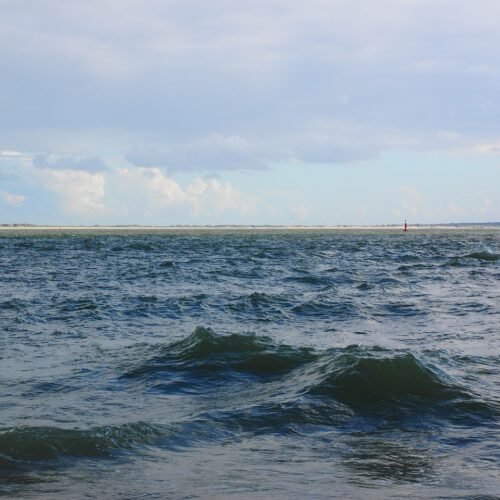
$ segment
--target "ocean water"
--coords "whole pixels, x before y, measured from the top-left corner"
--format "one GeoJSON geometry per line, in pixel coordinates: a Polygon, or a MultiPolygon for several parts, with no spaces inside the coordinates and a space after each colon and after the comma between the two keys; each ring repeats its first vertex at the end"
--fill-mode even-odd
{"type": "Polygon", "coordinates": [[[500,231],[419,231],[419,233],[310,231],[184,231],[139,233],[14,235],[6,232],[0,238],[0,495],[25,498],[403,498],[498,498],[500,491],[500,231]]]}

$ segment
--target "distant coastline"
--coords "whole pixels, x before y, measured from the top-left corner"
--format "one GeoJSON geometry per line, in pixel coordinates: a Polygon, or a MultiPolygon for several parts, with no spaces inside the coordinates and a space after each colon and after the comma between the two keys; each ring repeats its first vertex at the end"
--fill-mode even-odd
{"type": "MultiPolygon", "coordinates": [[[[188,231],[295,231],[402,231],[402,224],[372,225],[173,225],[167,226],[147,225],[52,225],[14,224],[0,224],[0,232],[8,233],[17,232],[27,233],[64,232],[163,232],[188,231]]],[[[490,223],[457,223],[419,224],[409,225],[409,231],[418,231],[441,230],[445,231],[466,230],[500,230],[500,222],[492,222],[490,223]]]]}

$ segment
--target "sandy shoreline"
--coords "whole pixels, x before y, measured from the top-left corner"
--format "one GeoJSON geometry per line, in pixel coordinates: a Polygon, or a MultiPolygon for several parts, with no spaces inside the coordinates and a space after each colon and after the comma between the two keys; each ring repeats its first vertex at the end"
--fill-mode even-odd
{"type": "MultiPolygon", "coordinates": [[[[319,226],[293,226],[277,225],[247,226],[231,225],[209,226],[103,226],[57,226],[13,225],[0,226],[0,234],[5,233],[11,234],[16,233],[30,234],[43,233],[120,233],[179,232],[251,232],[274,231],[353,231],[371,231],[378,232],[382,231],[397,232],[403,232],[402,225],[375,225],[371,226],[353,225],[319,226]]],[[[500,231],[500,224],[481,224],[449,224],[421,225],[409,226],[409,232],[434,231],[500,231]]]]}

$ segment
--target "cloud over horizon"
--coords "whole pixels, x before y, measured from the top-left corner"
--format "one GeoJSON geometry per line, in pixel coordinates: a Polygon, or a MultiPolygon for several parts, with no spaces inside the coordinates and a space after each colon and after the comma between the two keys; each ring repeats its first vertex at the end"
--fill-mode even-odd
{"type": "MultiPolygon", "coordinates": [[[[23,152],[23,167],[19,156],[0,155],[0,187],[6,192],[23,192],[23,184],[11,186],[15,179],[25,179],[29,162],[40,171],[33,174],[40,186],[52,181],[52,194],[58,197],[71,178],[94,193],[108,189],[107,177],[117,179],[122,168],[140,177],[141,169],[161,169],[161,174],[185,187],[205,173],[218,173],[234,187],[245,182],[248,171],[259,177],[261,188],[254,186],[248,196],[257,200],[266,188],[273,169],[302,165],[303,177],[323,182],[314,166],[357,169],[360,164],[375,164],[389,155],[434,155],[428,172],[435,172],[442,154],[472,163],[500,156],[500,52],[500,4],[489,0],[379,0],[312,0],[306,4],[298,0],[179,2],[175,0],[114,0],[75,2],[29,1],[3,3],[0,21],[0,107],[0,150],[8,153],[23,152]]],[[[298,217],[305,217],[313,198],[289,200],[298,217]]],[[[95,193],[80,208],[99,207],[103,197],[95,193]]],[[[84,213],[67,201],[62,206],[75,213],[84,213]]]]}

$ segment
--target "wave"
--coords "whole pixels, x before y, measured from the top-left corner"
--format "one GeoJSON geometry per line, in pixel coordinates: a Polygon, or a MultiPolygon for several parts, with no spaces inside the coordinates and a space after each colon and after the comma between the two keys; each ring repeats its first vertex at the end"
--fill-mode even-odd
{"type": "Polygon", "coordinates": [[[84,297],[72,298],[67,298],[53,297],[54,304],[51,313],[55,319],[63,319],[65,320],[72,319],[80,321],[90,319],[94,320],[102,318],[103,312],[103,308],[97,297],[83,296],[84,297]]]}
{"type": "Polygon", "coordinates": [[[465,255],[464,258],[474,259],[486,261],[496,261],[500,259],[500,254],[494,253],[492,251],[486,250],[485,251],[475,252],[465,255]]]}
{"type": "MultiPolygon", "coordinates": [[[[395,354],[382,350],[353,347],[342,351],[326,355],[322,362],[328,368],[323,370],[309,390],[311,394],[331,396],[340,401],[356,405],[362,405],[392,401],[396,402],[402,399],[423,398],[439,400],[465,395],[443,372],[422,362],[411,353],[399,353],[395,354]]],[[[318,366],[314,369],[318,373],[318,366]]]]}
{"type": "Polygon", "coordinates": [[[70,299],[66,299],[60,303],[60,310],[64,312],[73,312],[71,313],[86,311],[92,311],[97,310],[99,306],[96,301],[91,298],[87,297],[80,297],[82,298],[70,299]]]}
{"type": "Polygon", "coordinates": [[[147,242],[131,242],[125,245],[117,245],[111,248],[111,252],[125,252],[131,250],[136,250],[148,252],[156,250],[156,246],[154,244],[147,242]]]}
{"type": "Polygon", "coordinates": [[[265,375],[283,373],[292,369],[316,357],[309,348],[297,348],[273,343],[270,338],[247,334],[219,335],[209,329],[198,327],[191,335],[184,339],[160,348],[160,353],[146,360],[124,374],[126,378],[141,377],[161,372],[188,370],[191,376],[193,369],[204,372],[225,371],[230,370],[258,375],[265,375]]]}
{"type": "Polygon", "coordinates": [[[413,262],[421,260],[421,257],[417,256],[419,255],[409,254],[402,254],[397,257],[397,259],[398,261],[403,262],[413,262]]]}
{"type": "Polygon", "coordinates": [[[376,317],[381,316],[388,316],[392,317],[399,316],[407,317],[416,316],[423,316],[428,314],[428,311],[420,307],[415,304],[408,302],[392,302],[381,305],[380,309],[372,314],[376,317]]]}
{"type": "Polygon", "coordinates": [[[103,249],[104,247],[101,239],[94,237],[90,238],[83,238],[81,241],[81,247],[83,250],[92,251],[98,251],[103,249]]]}
{"type": "Polygon", "coordinates": [[[332,283],[331,279],[327,276],[320,276],[308,274],[302,276],[292,276],[284,278],[284,281],[289,282],[293,282],[301,284],[312,285],[329,285],[332,283]]]}
{"type": "Polygon", "coordinates": [[[175,267],[175,263],[173,261],[169,260],[165,260],[159,264],[159,267],[166,268],[171,268],[175,267]]]}
{"type": "Polygon", "coordinates": [[[6,300],[2,302],[0,302],[0,310],[11,310],[16,311],[25,310],[29,308],[29,303],[26,301],[15,297],[6,300]]]}
{"type": "Polygon", "coordinates": [[[247,334],[218,335],[211,330],[199,327],[187,338],[159,348],[159,353],[143,360],[121,376],[126,379],[139,379],[168,393],[191,392],[206,394],[212,390],[217,391],[220,402],[250,407],[254,405],[258,414],[283,420],[283,415],[271,416],[273,412],[279,414],[285,408],[294,415],[301,414],[300,421],[309,421],[307,415],[314,415],[313,422],[322,421],[330,422],[332,407],[346,407],[362,416],[377,414],[398,415],[442,411],[445,418],[498,418],[498,412],[493,405],[486,402],[441,370],[409,352],[387,350],[376,347],[351,346],[320,351],[305,347],[299,348],[273,342],[270,338],[247,334]],[[228,388],[236,382],[244,382],[246,392],[241,396],[237,388],[228,388]],[[228,398],[221,398],[221,386],[227,386],[228,398]]]}
{"type": "Polygon", "coordinates": [[[409,273],[413,271],[425,270],[429,270],[430,268],[431,267],[427,264],[423,264],[418,263],[414,264],[408,264],[400,265],[396,270],[404,273],[409,273]]]}
{"type": "Polygon", "coordinates": [[[345,301],[333,301],[329,298],[319,298],[292,306],[291,311],[298,316],[307,317],[318,318],[322,317],[327,318],[333,318],[337,320],[346,320],[360,317],[361,313],[358,308],[353,302],[345,301]]]}
{"type": "Polygon", "coordinates": [[[366,281],[364,281],[355,287],[359,290],[365,291],[370,290],[371,290],[375,287],[373,284],[366,281]]]}
{"type": "Polygon", "coordinates": [[[151,444],[169,433],[165,427],[148,424],[144,422],[139,422],[113,426],[101,426],[86,430],[68,429],[47,426],[33,427],[14,427],[0,430],[0,468],[13,468],[32,462],[38,462],[52,460],[62,457],[78,457],[101,458],[112,456],[115,451],[129,449],[139,445],[151,444]]]}
{"type": "Polygon", "coordinates": [[[141,391],[151,387],[176,396],[188,392],[201,396],[196,411],[175,422],[162,425],[139,422],[113,426],[101,426],[83,430],[52,427],[16,427],[0,430],[0,469],[14,469],[66,457],[112,458],[126,451],[149,445],[180,449],[239,439],[245,434],[274,434],[314,432],[315,426],[356,430],[385,428],[390,421],[421,428],[446,425],[451,421],[460,425],[481,422],[497,422],[500,412],[496,405],[469,391],[466,386],[448,375],[442,370],[410,352],[371,347],[350,346],[319,351],[311,348],[291,346],[277,343],[270,338],[249,334],[220,335],[206,328],[199,327],[185,339],[162,346],[137,346],[120,358],[133,365],[121,373],[121,383],[140,382],[141,391]],[[233,385],[243,381],[244,386],[233,385]]]}
{"type": "Polygon", "coordinates": [[[271,308],[275,305],[280,305],[286,302],[279,296],[272,295],[262,292],[252,292],[251,294],[239,296],[236,301],[230,303],[228,308],[238,311],[242,311],[247,309],[252,310],[264,308],[271,308]]]}
{"type": "Polygon", "coordinates": [[[289,299],[286,295],[274,294],[270,294],[262,292],[254,292],[250,294],[238,297],[234,300],[229,301],[226,306],[229,311],[240,314],[248,314],[253,320],[262,321],[275,321],[288,317],[288,311],[292,305],[289,299]]]}
{"type": "Polygon", "coordinates": [[[443,267],[462,267],[471,265],[473,263],[470,261],[476,261],[477,264],[483,263],[486,264],[490,263],[494,263],[500,260],[500,254],[493,252],[489,250],[484,250],[482,251],[472,252],[467,254],[450,256],[447,261],[442,264],[443,267]]]}
{"type": "Polygon", "coordinates": [[[201,293],[196,294],[172,297],[164,297],[156,295],[140,295],[134,296],[130,295],[123,300],[121,306],[121,314],[126,317],[137,319],[138,318],[165,318],[180,319],[186,314],[201,315],[207,306],[208,295],[201,293]]]}

